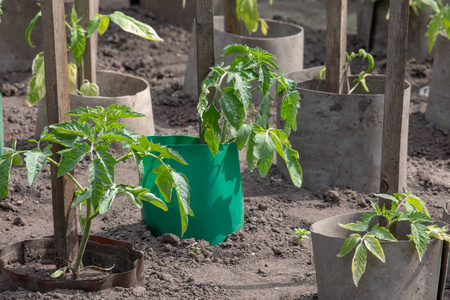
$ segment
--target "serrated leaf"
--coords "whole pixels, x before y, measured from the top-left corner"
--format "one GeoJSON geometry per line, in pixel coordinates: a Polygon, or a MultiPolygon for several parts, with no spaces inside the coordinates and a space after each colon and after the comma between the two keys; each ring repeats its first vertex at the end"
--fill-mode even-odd
{"type": "Polygon", "coordinates": [[[351,252],[361,239],[361,236],[358,234],[353,234],[349,237],[347,238],[342,246],[340,251],[337,257],[342,257],[346,255],[350,252],[351,252]]]}
{"type": "Polygon", "coordinates": [[[363,238],[366,248],[380,260],[384,263],[385,261],[385,257],[384,252],[379,241],[373,236],[371,235],[365,235],[365,237],[363,238]]]}
{"type": "Polygon", "coordinates": [[[422,260],[422,257],[426,249],[427,245],[429,242],[429,236],[427,233],[427,226],[424,225],[419,223],[411,223],[411,233],[420,261],[422,260]]]}
{"type": "Polygon", "coordinates": [[[61,156],[57,173],[57,177],[60,177],[68,173],[73,170],[76,166],[85,156],[90,150],[90,146],[86,143],[81,144],[75,144],[73,148],[63,150],[58,152],[61,156]]]}
{"type": "Polygon", "coordinates": [[[211,152],[214,156],[216,155],[219,148],[219,141],[216,134],[215,133],[212,128],[207,127],[209,128],[205,128],[204,133],[204,138],[211,152]]]}
{"type": "Polygon", "coordinates": [[[221,116],[219,112],[216,108],[214,104],[211,104],[206,110],[203,114],[202,120],[202,124],[203,128],[208,127],[209,127],[213,130],[215,134],[220,134],[221,130],[221,129],[218,122],[219,122],[220,116],[221,116]]]}
{"type": "Polygon", "coordinates": [[[97,97],[100,95],[98,85],[94,83],[92,83],[85,79],[83,83],[80,88],[80,92],[82,96],[97,97]]]}
{"type": "Polygon", "coordinates": [[[351,223],[343,224],[339,222],[339,226],[341,226],[341,227],[351,231],[355,231],[360,232],[367,231],[370,225],[364,222],[357,221],[356,223],[351,223]]]}
{"type": "Polygon", "coordinates": [[[289,94],[284,93],[282,98],[280,115],[282,120],[285,122],[284,132],[289,133],[291,128],[295,131],[297,130],[297,124],[296,119],[300,105],[300,97],[297,91],[295,91],[289,94]]]}
{"type": "Polygon", "coordinates": [[[244,111],[246,112],[249,105],[250,105],[251,101],[251,96],[252,98],[250,91],[252,87],[250,83],[247,80],[242,74],[246,73],[236,72],[232,74],[234,74],[234,88],[236,92],[236,95],[244,107],[244,111]]]}
{"type": "Polygon", "coordinates": [[[219,101],[222,112],[225,118],[229,123],[235,130],[239,130],[239,129],[243,122],[246,116],[244,106],[243,104],[236,96],[233,89],[229,87],[222,89],[222,95],[219,101]]]}
{"type": "Polygon", "coordinates": [[[406,201],[407,203],[412,205],[417,211],[425,214],[429,217],[430,217],[429,213],[423,200],[416,196],[409,194],[407,195],[406,201]]]}
{"type": "Polygon", "coordinates": [[[299,158],[298,152],[296,150],[292,149],[287,136],[284,132],[277,129],[271,129],[270,131],[274,137],[274,140],[276,147],[277,152],[280,156],[285,162],[289,172],[292,181],[294,185],[300,188],[302,186],[303,176],[302,169],[298,160],[299,158]]]}
{"type": "Polygon", "coordinates": [[[106,174],[109,180],[110,181],[106,183],[113,183],[114,181],[114,174],[115,176],[114,170],[115,165],[117,162],[115,158],[105,149],[99,148],[98,147],[95,151],[99,160],[100,160],[100,163],[106,171],[106,174]]]}
{"type": "Polygon", "coordinates": [[[91,197],[91,191],[89,187],[82,192],[80,190],[76,195],[76,196],[71,205],[71,208],[73,208],[80,204],[84,203],[85,201],[91,197]]]}
{"type": "Polygon", "coordinates": [[[265,177],[267,174],[272,164],[273,157],[274,155],[274,151],[276,147],[274,140],[271,138],[267,132],[263,133],[260,133],[255,136],[254,155],[257,159],[257,166],[259,173],[261,177],[265,177]]]}
{"type": "Polygon", "coordinates": [[[248,47],[244,45],[238,44],[229,44],[231,45],[227,45],[223,50],[223,54],[222,54],[219,59],[222,59],[227,56],[234,53],[247,53],[248,51],[248,47]]]}
{"type": "Polygon", "coordinates": [[[57,143],[65,147],[70,148],[68,147],[73,147],[76,142],[78,141],[79,137],[75,135],[66,133],[56,132],[58,131],[54,131],[42,137],[41,137],[40,141],[47,141],[45,140],[52,142],[57,143]]]}
{"type": "Polygon", "coordinates": [[[8,185],[10,176],[10,171],[12,164],[13,159],[12,156],[10,156],[6,158],[4,157],[0,158],[0,199],[4,198],[8,195],[9,189],[8,185]]]}
{"type": "Polygon", "coordinates": [[[262,98],[261,109],[260,108],[262,115],[262,120],[263,128],[268,129],[269,127],[270,108],[271,104],[271,98],[270,93],[262,98]]]}
{"type": "Polygon", "coordinates": [[[111,207],[114,200],[116,196],[119,192],[119,190],[117,189],[115,184],[111,185],[109,188],[105,193],[104,197],[101,200],[98,206],[98,210],[99,214],[103,214],[107,212],[111,207]]]}
{"type": "Polygon", "coordinates": [[[356,248],[354,256],[352,260],[352,275],[355,286],[358,286],[358,284],[363,274],[365,273],[367,260],[367,251],[364,245],[365,244],[360,243],[356,248]]]}
{"type": "Polygon", "coordinates": [[[98,158],[96,158],[90,162],[89,167],[89,182],[91,185],[91,199],[94,210],[97,210],[99,204],[104,192],[104,187],[103,183],[109,181],[105,171],[98,158]]]}
{"type": "Polygon", "coordinates": [[[157,197],[153,194],[149,192],[148,193],[144,193],[139,195],[139,199],[141,199],[147,202],[152,204],[157,207],[160,208],[165,211],[168,211],[168,207],[167,206],[161,199],[157,197]]]}
{"type": "Polygon", "coordinates": [[[364,213],[362,217],[361,216],[361,221],[364,223],[369,224],[373,217],[377,216],[378,214],[375,212],[367,212],[369,213],[364,213]]]}
{"type": "Polygon", "coordinates": [[[378,215],[382,215],[382,212],[379,206],[377,205],[379,204],[377,204],[371,200],[369,200],[371,204],[371,205],[375,210],[377,214],[378,215]]]}
{"type": "Polygon", "coordinates": [[[169,170],[166,166],[162,165],[159,166],[153,170],[153,174],[154,173],[158,174],[155,180],[155,182],[161,194],[167,203],[171,202],[171,198],[172,190],[174,186],[174,182],[172,176],[169,171],[169,170]]]}
{"type": "Polygon", "coordinates": [[[110,20],[117,25],[123,30],[130,33],[141,37],[145,39],[157,41],[163,41],[152,27],[120,12],[116,11],[109,16],[110,20]]]}
{"type": "Polygon", "coordinates": [[[26,30],[25,36],[28,43],[32,48],[35,48],[31,41],[31,33],[38,19],[42,16],[42,12],[40,10],[30,22],[26,30]]]}
{"type": "Polygon", "coordinates": [[[251,133],[253,128],[252,124],[243,124],[240,129],[236,132],[236,144],[239,150],[242,150],[246,143],[251,133]]]}
{"type": "Polygon", "coordinates": [[[45,74],[44,57],[44,53],[40,51],[36,56],[33,61],[32,66],[32,72],[33,76],[31,80],[28,85],[27,94],[27,99],[31,106],[35,104],[44,97],[45,93],[45,74]]]}
{"type": "Polygon", "coordinates": [[[135,149],[131,149],[131,152],[133,156],[134,160],[138,170],[139,179],[139,183],[142,183],[142,181],[144,174],[144,168],[143,159],[135,149]]]}
{"type": "Polygon", "coordinates": [[[270,68],[265,65],[262,65],[259,71],[258,83],[259,82],[260,82],[262,87],[261,94],[263,97],[267,95],[268,91],[275,81],[275,79],[273,75],[272,77],[272,72],[270,68]]]}
{"type": "Polygon", "coordinates": [[[159,153],[159,157],[164,158],[172,159],[175,161],[184,165],[187,165],[187,163],[181,155],[177,152],[169,147],[158,144],[153,143],[151,140],[149,141],[143,136],[142,136],[137,140],[139,141],[139,145],[143,146],[146,151],[153,152],[157,152],[159,153]],[[147,142],[143,141],[146,140],[147,142]]]}
{"type": "Polygon", "coordinates": [[[379,227],[379,224],[375,224],[371,229],[370,234],[378,238],[379,239],[389,241],[397,241],[397,239],[391,234],[389,230],[388,230],[384,227],[379,227]]]}
{"type": "Polygon", "coordinates": [[[190,197],[189,193],[190,189],[188,182],[186,178],[183,174],[175,172],[174,170],[171,170],[170,173],[172,176],[178,200],[180,213],[181,225],[181,232],[183,236],[187,228],[188,224],[188,216],[190,212],[189,197],[190,197]]]}
{"type": "Polygon", "coordinates": [[[53,145],[48,145],[42,152],[38,149],[34,149],[25,153],[25,159],[28,176],[28,182],[30,187],[32,187],[35,181],[39,175],[41,171],[45,165],[47,160],[47,157],[52,155],[50,149],[53,145]]]}
{"type": "Polygon", "coordinates": [[[54,129],[53,134],[57,132],[62,133],[68,133],[78,135],[84,138],[86,138],[90,136],[90,132],[91,132],[89,124],[85,122],[82,122],[73,120],[69,122],[64,122],[56,124],[50,125],[50,128],[54,129]]]}
{"type": "Polygon", "coordinates": [[[86,38],[85,33],[86,33],[84,29],[81,25],[76,24],[72,24],[72,27],[70,37],[71,52],[72,52],[74,58],[78,65],[81,65],[82,61],[82,57],[85,51],[86,43],[86,38]]]}

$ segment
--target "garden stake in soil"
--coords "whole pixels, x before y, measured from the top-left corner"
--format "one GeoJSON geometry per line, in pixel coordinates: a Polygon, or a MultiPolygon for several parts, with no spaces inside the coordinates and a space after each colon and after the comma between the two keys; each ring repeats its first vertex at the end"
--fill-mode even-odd
{"type": "MultiPolygon", "coordinates": [[[[66,41],[64,1],[42,1],[42,8],[44,40],[46,86],[47,113],[49,122],[51,124],[59,123],[65,121],[70,121],[70,117],[64,114],[70,110],[67,59],[67,51],[66,44],[59,41],[66,41]]],[[[57,265],[58,268],[74,260],[78,243],[77,234],[77,226],[75,209],[70,208],[74,193],[74,185],[66,175],[61,177],[57,178],[57,168],[52,165],[51,170],[52,201],[56,256],[58,260],[57,265]]],[[[59,150],[64,149],[58,144],[54,144],[53,147],[59,150]]],[[[55,161],[59,161],[59,155],[53,155],[52,157],[55,161]]]]}
{"type": "MultiPolygon", "coordinates": [[[[386,190],[381,190],[381,192],[391,194],[403,191],[406,186],[406,174],[408,131],[408,119],[409,101],[404,101],[405,74],[407,43],[408,20],[409,10],[409,0],[404,0],[400,1],[392,1],[390,9],[389,33],[387,55],[386,85],[385,90],[385,102],[383,126],[381,168],[381,186],[386,185],[386,190]]],[[[386,202],[380,199],[380,208],[386,202]]]]}
{"type": "Polygon", "coordinates": [[[326,53],[326,79],[327,91],[330,93],[334,93],[341,94],[342,92],[344,81],[344,67],[346,60],[345,52],[346,54],[347,28],[347,0],[327,0],[327,6],[326,10],[327,14],[326,53]]]}
{"type": "MultiPolygon", "coordinates": [[[[200,95],[202,91],[202,83],[210,71],[210,66],[214,66],[215,62],[214,45],[214,26],[213,22],[214,18],[213,5],[212,1],[204,0],[196,0],[196,16],[195,20],[196,36],[197,60],[197,87],[198,95],[200,95]]],[[[199,121],[199,130],[200,142],[204,144],[204,140],[202,132],[202,125],[199,121]]]]}

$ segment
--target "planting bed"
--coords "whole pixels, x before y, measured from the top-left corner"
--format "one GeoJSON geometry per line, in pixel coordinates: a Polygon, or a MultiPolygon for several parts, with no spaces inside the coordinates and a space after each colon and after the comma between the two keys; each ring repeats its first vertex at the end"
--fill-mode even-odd
{"type": "MultiPolygon", "coordinates": [[[[198,241],[199,253],[190,253],[188,248],[195,240],[180,240],[172,235],[155,238],[141,220],[140,212],[126,199],[118,197],[109,213],[94,220],[92,234],[129,242],[145,254],[145,280],[143,285],[134,289],[116,288],[94,293],[60,290],[42,294],[23,290],[6,292],[0,295],[1,299],[301,299],[318,299],[310,238],[298,245],[294,232],[295,227],[309,228],[313,222],[338,214],[364,211],[369,209],[368,199],[376,199],[371,195],[360,194],[348,189],[332,188],[325,192],[297,189],[282,178],[274,166],[267,177],[262,180],[256,172],[250,172],[242,159],[241,166],[245,206],[245,228],[230,236],[226,242],[213,247],[202,241],[198,241]]],[[[123,33],[115,27],[99,38],[99,69],[111,69],[146,78],[151,86],[156,132],[161,135],[176,134],[197,135],[196,100],[188,97],[181,92],[191,32],[160,21],[152,12],[132,7],[124,12],[152,25],[164,40],[164,43],[148,42],[123,33]]],[[[407,66],[407,79],[412,85],[408,158],[408,190],[425,200],[434,219],[442,216],[444,203],[450,198],[450,136],[447,131],[435,128],[425,120],[424,114],[427,97],[419,95],[419,89],[429,84],[432,60],[418,61],[409,60],[407,66]]],[[[48,166],[35,184],[35,189],[29,188],[24,167],[13,168],[10,195],[0,202],[0,245],[53,234],[49,170],[48,166]]],[[[8,147],[14,138],[18,139],[18,147],[32,147],[27,140],[34,137],[37,109],[28,107],[25,100],[26,84],[30,77],[30,73],[2,73],[0,77],[0,90],[3,94],[5,142],[8,147]]],[[[305,29],[305,67],[323,65],[325,53],[325,32],[301,24],[305,29]]],[[[116,176],[138,180],[132,161],[119,165],[116,176]]],[[[381,52],[376,57],[376,73],[384,73],[386,60],[381,52]]],[[[357,50],[361,44],[354,36],[349,36],[348,50],[357,50]]],[[[84,161],[81,172],[87,171],[88,162],[84,161]]],[[[446,290],[446,299],[450,299],[450,290],[446,290]]]]}

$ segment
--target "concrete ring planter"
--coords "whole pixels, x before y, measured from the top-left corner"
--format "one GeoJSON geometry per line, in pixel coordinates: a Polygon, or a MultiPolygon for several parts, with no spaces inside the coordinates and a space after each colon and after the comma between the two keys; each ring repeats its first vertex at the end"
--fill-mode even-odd
{"type": "MultiPolygon", "coordinates": [[[[354,251],[339,259],[337,256],[345,240],[351,232],[340,227],[337,222],[345,223],[354,222],[360,219],[363,213],[356,213],[344,215],[336,216],[314,223],[311,228],[314,261],[316,272],[319,299],[331,300],[336,299],[356,300],[365,299],[397,299],[420,300],[436,300],[438,293],[441,264],[443,241],[432,239],[428,245],[425,253],[420,263],[413,243],[406,239],[410,224],[406,222],[397,222],[397,231],[404,239],[397,242],[381,242],[387,262],[383,263],[369,252],[366,270],[357,287],[353,284],[351,269],[351,262],[354,251]]],[[[444,223],[437,221],[438,226],[442,226],[444,223]]]]}
{"type": "MultiPolygon", "coordinates": [[[[384,101],[385,76],[371,76],[366,79],[370,94],[364,93],[359,87],[351,94],[334,94],[325,92],[325,81],[316,79],[298,82],[306,79],[316,78],[321,67],[286,75],[299,83],[297,88],[301,97],[301,108],[297,117],[298,131],[290,133],[291,146],[299,152],[300,161],[304,174],[303,186],[308,189],[323,191],[330,187],[346,187],[364,193],[379,192],[380,184],[380,179],[384,101]]],[[[279,157],[277,163],[283,175],[288,178],[288,174],[283,162],[279,157]]],[[[404,96],[410,98],[410,86],[407,82],[404,96]]],[[[277,126],[282,126],[280,119],[277,126]]]]}
{"type": "Polygon", "coordinates": [[[58,289],[77,289],[91,292],[98,291],[114,287],[124,287],[126,288],[135,287],[144,280],[144,263],[143,254],[134,250],[132,245],[128,243],[112,240],[104,237],[96,236],[90,236],[87,246],[83,261],[94,261],[103,266],[108,266],[115,265],[113,273],[100,278],[75,280],[71,279],[41,279],[36,277],[31,274],[24,274],[11,269],[8,265],[18,262],[23,264],[31,259],[43,264],[53,264],[55,256],[54,243],[53,237],[47,237],[29,240],[11,244],[0,249],[0,292],[8,290],[16,290],[21,288],[36,292],[46,292],[58,289]]]}
{"type": "MultiPolygon", "coordinates": [[[[214,16],[214,28],[215,56],[217,61],[223,51],[224,47],[230,44],[242,44],[251,47],[258,47],[267,51],[274,55],[278,59],[275,61],[278,66],[285,74],[303,69],[304,37],[304,32],[302,27],[294,24],[266,19],[269,28],[266,36],[259,31],[250,35],[236,35],[228,33],[224,31],[224,16],[214,16]]],[[[197,75],[196,70],[197,66],[196,51],[195,32],[194,30],[188,60],[183,91],[195,98],[198,98],[197,83],[197,75]]],[[[225,60],[225,64],[231,63],[231,59],[225,60]]]]}
{"type": "Polygon", "coordinates": [[[438,34],[434,48],[434,57],[431,80],[430,81],[430,89],[429,100],[425,115],[427,120],[444,129],[450,130],[450,87],[448,83],[448,79],[450,76],[450,40],[442,34],[438,34]]]}
{"type": "MultiPolygon", "coordinates": [[[[126,105],[135,111],[145,114],[147,117],[135,118],[127,118],[119,121],[129,126],[127,129],[132,132],[142,135],[152,135],[155,133],[152,109],[152,104],[149,84],[143,79],[134,76],[108,71],[97,71],[97,81],[100,91],[100,97],[88,97],[72,94],[70,94],[70,105],[71,109],[75,109],[79,107],[94,107],[98,106],[107,107],[113,104],[126,105]]],[[[38,104],[38,113],[35,134],[37,139],[47,124],[47,117],[46,102],[44,97],[38,104]]]]}

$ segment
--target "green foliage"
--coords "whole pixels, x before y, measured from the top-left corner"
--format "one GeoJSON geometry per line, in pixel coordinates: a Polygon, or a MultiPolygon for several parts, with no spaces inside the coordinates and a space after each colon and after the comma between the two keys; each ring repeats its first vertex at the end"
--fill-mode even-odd
{"type": "Polygon", "coordinates": [[[302,183],[302,172],[298,159],[298,152],[291,147],[288,137],[291,131],[297,129],[296,117],[300,106],[300,99],[295,82],[280,75],[275,72],[278,68],[274,61],[275,57],[266,51],[259,48],[252,48],[242,45],[235,44],[225,47],[222,58],[232,54],[236,54],[232,63],[225,67],[223,63],[214,66],[209,74],[202,84],[202,89],[197,108],[202,124],[202,134],[211,151],[215,156],[220,143],[236,141],[239,151],[246,146],[248,167],[252,170],[256,167],[260,175],[264,177],[270,169],[275,150],[284,159],[288,167],[292,181],[299,188],[302,183]],[[271,97],[269,90],[278,82],[277,95],[282,93],[281,112],[281,118],[285,123],[284,129],[280,130],[269,127],[268,117],[270,113],[271,97]],[[252,101],[251,91],[259,90],[263,100],[259,108],[252,101]]]}
{"type": "Polygon", "coordinates": [[[434,223],[430,216],[423,200],[407,192],[408,193],[397,193],[393,195],[377,194],[377,196],[391,201],[391,209],[381,208],[375,203],[371,202],[376,212],[366,213],[357,223],[339,224],[342,227],[358,233],[351,234],[345,241],[337,257],[342,257],[348,254],[356,247],[352,262],[352,272],[354,284],[358,287],[358,283],[365,271],[367,259],[367,250],[384,263],[385,257],[381,242],[393,242],[397,241],[390,231],[391,226],[399,221],[406,221],[410,223],[411,233],[408,237],[414,244],[420,261],[425,253],[427,245],[432,237],[450,242],[450,236],[448,233],[448,226],[440,227],[436,225],[426,225],[423,223],[434,223]],[[371,220],[377,216],[386,219],[386,228],[376,224],[369,229],[371,220]]]}
{"type": "Polygon", "coordinates": [[[431,16],[431,20],[429,24],[427,33],[429,50],[431,52],[436,40],[436,36],[441,32],[445,32],[448,38],[450,38],[450,5],[446,4],[445,6],[441,6],[435,14],[431,16]]]}
{"type": "MultiPolygon", "coordinates": [[[[346,63],[344,67],[344,72],[347,83],[348,94],[350,94],[356,89],[358,85],[362,84],[361,85],[366,92],[369,92],[366,82],[366,77],[371,76],[370,72],[373,70],[374,64],[374,59],[372,55],[368,53],[363,49],[359,49],[358,53],[353,52],[349,53],[346,53],[346,63]],[[363,61],[367,59],[368,63],[368,67],[365,71],[361,71],[358,75],[358,77],[352,81],[356,84],[351,88],[348,80],[348,72],[350,69],[352,62],[357,58],[361,58],[363,61]]],[[[326,72],[326,67],[319,72],[319,79],[324,79],[326,72]]]]}
{"type": "MultiPolygon", "coordinates": [[[[259,16],[257,4],[257,0],[236,0],[236,12],[238,19],[243,21],[246,28],[249,34],[257,31],[259,26],[259,21],[261,24],[261,31],[266,36],[268,27],[266,22],[262,18],[261,20],[259,16]]],[[[270,0],[270,4],[272,4],[274,0],[270,0]]]]}
{"type": "Polygon", "coordinates": [[[305,229],[300,228],[296,228],[294,229],[296,238],[298,242],[299,243],[304,240],[304,239],[309,238],[310,231],[309,231],[305,229]]]}
{"type": "MultiPolygon", "coordinates": [[[[77,66],[82,70],[83,64],[83,56],[85,52],[87,38],[88,38],[97,31],[101,36],[108,28],[111,21],[125,31],[148,40],[157,41],[163,41],[152,27],[120,12],[116,11],[111,14],[107,15],[96,14],[90,21],[86,29],[81,26],[80,23],[84,16],[78,17],[75,7],[73,5],[70,17],[70,24],[66,21],[66,25],[69,30],[70,36],[70,42],[67,46],[68,51],[72,53],[76,65],[70,63],[68,67],[69,73],[69,88],[70,92],[75,91],[84,96],[99,96],[99,88],[95,83],[91,83],[83,78],[77,85],[77,66]],[[79,90],[76,88],[79,84],[79,90]]],[[[42,99],[45,94],[45,81],[44,58],[43,51],[35,57],[32,68],[33,76],[28,86],[27,99],[32,106],[42,99]]],[[[31,33],[37,21],[43,14],[39,11],[29,24],[26,31],[26,39],[31,47],[35,47],[31,41],[31,33]]]]}
{"type": "Polygon", "coordinates": [[[91,222],[95,217],[108,211],[117,195],[123,194],[138,208],[142,208],[142,201],[146,201],[162,209],[167,210],[166,202],[170,202],[170,195],[175,188],[181,212],[182,234],[186,231],[188,224],[188,215],[193,215],[189,205],[189,187],[188,182],[184,175],[175,171],[171,166],[164,163],[164,159],[173,159],[185,165],[185,160],[176,152],[166,147],[153,143],[143,136],[140,137],[126,130],[126,126],[117,122],[118,118],[135,117],[141,117],[145,115],[133,111],[128,107],[115,104],[107,108],[100,107],[94,108],[79,108],[66,113],[79,119],[68,122],[64,122],[50,126],[51,132],[46,127],[39,141],[33,140],[37,145],[33,150],[17,151],[14,142],[12,148],[5,148],[5,154],[0,157],[0,199],[6,197],[9,190],[8,183],[12,164],[22,165],[23,161],[21,155],[25,156],[29,183],[31,187],[48,161],[57,167],[57,177],[67,175],[75,184],[77,188],[71,208],[79,206],[80,223],[83,230],[83,237],[74,271],[76,275],[79,271],[80,263],[84,250],[83,243],[89,236],[89,230],[91,222]],[[116,184],[114,174],[116,164],[130,157],[134,157],[139,169],[143,157],[149,155],[158,160],[162,164],[153,171],[158,173],[157,184],[161,192],[163,199],[157,197],[145,188],[128,184],[116,184]],[[88,186],[82,186],[74,176],[72,171],[77,167],[79,162],[86,159],[90,161],[89,165],[88,186]],[[41,141],[51,141],[67,148],[58,152],[59,161],[52,160],[51,144],[41,150],[41,141]],[[108,151],[113,142],[120,142],[128,152],[120,157],[116,158],[108,151]]]}

